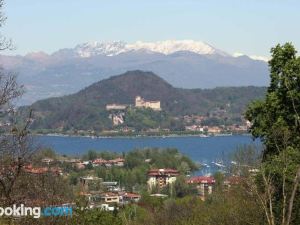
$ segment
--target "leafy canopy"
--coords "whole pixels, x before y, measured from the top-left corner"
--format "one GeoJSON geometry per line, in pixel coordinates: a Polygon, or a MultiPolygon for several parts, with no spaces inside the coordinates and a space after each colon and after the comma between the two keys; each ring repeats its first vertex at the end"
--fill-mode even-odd
{"type": "Polygon", "coordinates": [[[252,123],[251,132],[254,137],[258,137],[262,139],[266,148],[264,152],[264,159],[271,155],[277,154],[288,146],[296,148],[300,147],[300,119],[299,115],[300,111],[300,58],[296,56],[297,52],[291,43],[287,43],[283,45],[278,45],[271,49],[272,58],[269,62],[270,72],[270,85],[268,88],[266,97],[264,100],[254,101],[248,108],[246,112],[246,118],[252,123]]]}

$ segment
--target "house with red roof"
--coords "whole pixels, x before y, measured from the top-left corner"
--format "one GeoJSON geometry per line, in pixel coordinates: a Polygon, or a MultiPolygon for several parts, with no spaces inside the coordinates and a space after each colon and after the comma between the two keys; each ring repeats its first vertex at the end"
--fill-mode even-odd
{"type": "Polygon", "coordinates": [[[215,185],[215,180],[213,177],[209,176],[196,176],[187,180],[187,183],[190,184],[195,184],[199,192],[200,196],[203,200],[206,195],[207,194],[211,194],[213,190],[213,186],[215,185]]]}
{"type": "Polygon", "coordinates": [[[157,187],[162,188],[168,185],[168,184],[172,184],[176,181],[176,177],[179,176],[179,171],[175,169],[152,169],[148,171],[148,179],[147,184],[150,191],[153,187],[157,187]]]}
{"type": "Polygon", "coordinates": [[[125,193],[121,193],[120,195],[120,199],[124,205],[125,204],[132,202],[138,202],[140,199],[141,197],[142,196],[136,193],[124,192],[125,193]]]}
{"type": "Polygon", "coordinates": [[[58,167],[49,167],[51,168],[45,167],[34,167],[30,164],[25,166],[23,167],[25,168],[23,168],[26,173],[35,174],[40,174],[51,173],[55,175],[62,175],[63,173],[62,174],[62,169],[58,167]]]}

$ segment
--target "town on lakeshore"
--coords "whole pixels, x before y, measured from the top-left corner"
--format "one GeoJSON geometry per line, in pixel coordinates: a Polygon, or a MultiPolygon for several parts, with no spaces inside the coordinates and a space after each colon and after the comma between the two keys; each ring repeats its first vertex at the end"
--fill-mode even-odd
{"type": "MultiPolygon", "coordinates": [[[[222,162],[214,162],[217,169],[216,178],[212,174],[199,176],[192,175],[194,172],[209,165],[197,165],[187,157],[181,154],[175,149],[150,149],[134,150],[127,153],[120,154],[111,152],[102,152],[90,151],[81,157],[74,158],[64,155],[59,155],[55,153],[50,149],[46,149],[41,151],[33,164],[28,164],[24,166],[24,172],[32,176],[45,176],[49,174],[62,177],[67,180],[73,187],[74,195],[85,201],[86,207],[90,209],[97,208],[107,211],[113,211],[121,208],[128,204],[139,204],[141,198],[147,196],[154,199],[161,199],[179,196],[190,195],[197,197],[203,201],[214,192],[215,188],[219,188],[230,189],[231,186],[238,185],[242,180],[239,174],[241,172],[233,160],[226,170],[222,162]],[[166,166],[174,164],[173,168],[165,167],[159,167],[159,165],[166,166]],[[229,167],[231,169],[235,168],[235,172],[229,172],[229,167]]],[[[253,167],[249,165],[247,171],[254,174],[258,171],[253,167]]],[[[75,202],[63,202],[62,205],[75,205],[75,202]]]]}

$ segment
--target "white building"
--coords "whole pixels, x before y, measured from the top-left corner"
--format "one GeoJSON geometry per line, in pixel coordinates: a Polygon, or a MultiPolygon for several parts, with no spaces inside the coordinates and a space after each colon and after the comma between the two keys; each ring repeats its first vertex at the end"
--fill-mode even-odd
{"type": "Polygon", "coordinates": [[[113,103],[115,104],[110,104],[106,105],[106,110],[109,110],[107,111],[112,110],[125,110],[127,107],[127,105],[119,104],[117,104],[113,103]]]}
{"type": "Polygon", "coordinates": [[[120,125],[124,123],[124,119],[123,114],[120,114],[116,115],[112,115],[112,121],[114,126],[120,125]]]}
{"type": "Polygon", "coordinates": [[[150,108],[157,111],[160,111],[161,109],[160,101],[146,101],[140,96],[136,96],[135,101],[135,107],[140,108],[150,108]]]}

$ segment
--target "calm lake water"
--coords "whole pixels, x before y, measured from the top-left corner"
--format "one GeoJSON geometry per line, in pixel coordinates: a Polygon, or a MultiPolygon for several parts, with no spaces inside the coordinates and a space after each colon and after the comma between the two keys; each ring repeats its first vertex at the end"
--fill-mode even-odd
{"type": "Polygon", "coordinates": [[[176,148],[182,153],[190,157],[193,161],[207,164],[209,168],[212,162],[224,158],[234,152],[239,146],[248,145],[255,145],[258,149],[261,146],[259,141],[253,141],[251,136],[235,135],[233,136],[200,137],[149,137],[127,138],[99,138],[77,137],[44,136],[38,136],[37,139],[39,144],[51,147],[58,153],[76,156],[79,156],[85,153],[89,150],[121,152],[126,152],[138,148],[154,147],[167,148],[167,147],[176,148]]]}

